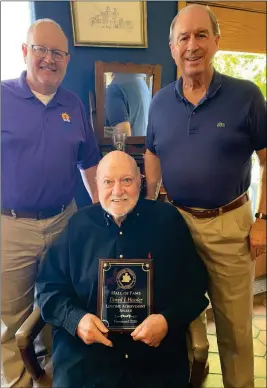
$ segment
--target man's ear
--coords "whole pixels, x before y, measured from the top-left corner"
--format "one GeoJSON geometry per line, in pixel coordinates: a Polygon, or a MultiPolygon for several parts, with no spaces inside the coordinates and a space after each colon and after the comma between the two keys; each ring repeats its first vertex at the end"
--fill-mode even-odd
{"type": "Polygon", "coordinates": [[[27,44],[23,43],[22,46],[22,51],[25,64],[26,63],[26,59],[28,50],[28,48],[27,44]]]}
{"type": "Polygon", "coordinates": [[[217,35],[215,39],[215,43],[217,47],[217,50],[219,50],[219,49],[220,35],[217,35]]]}
{"type": "Polygon", "coordinates": [[[68,56],[66,58],[66,62],[67,66],[70,60],[70,56],[71,57],[69,53],[68,56]]]}
{"type": "Polygon", "coordinates": [[[140,168],[138,172],[137,180],[139,187],[140,191],[141,190],[142,178],[140,171],[140,168]]]}
{"type": "Polygon", "coordinates": [[[173,59],[175,60],[174,50],[174,46],[172,42],[169,42],[169,45],[171,53],[173,59]]]}

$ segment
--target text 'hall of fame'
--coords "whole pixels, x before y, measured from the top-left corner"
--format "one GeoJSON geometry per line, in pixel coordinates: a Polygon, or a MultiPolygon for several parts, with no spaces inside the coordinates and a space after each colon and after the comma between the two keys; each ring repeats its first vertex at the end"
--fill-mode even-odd
{"type": "Polygon", "coordinates": [[[99,264],[98,302],[98,316],[111,331],[130,331],[135,329],[145,318],[151,314],[152,310],[153,293],[152,289],[153,277],[153,260],[131,259],[127,260],[105,259],[100,259],[99,264]]]}

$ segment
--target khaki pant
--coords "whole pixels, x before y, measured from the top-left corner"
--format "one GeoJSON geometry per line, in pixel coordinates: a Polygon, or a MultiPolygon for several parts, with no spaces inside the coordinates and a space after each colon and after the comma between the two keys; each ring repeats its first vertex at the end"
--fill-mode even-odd
{"type": "Polygon", "coordinates": [[[1,358],[2,370],[5,383],[2,387],[31,387],[32,383],[31,379],[25,368],[15,341],[15,334],[21,325],[30,314],[33,309],[35,281],[38,271],[39,265],[47,249],[53,241],[60,233],[67,223],[69,218],[74,214],[77,209],[74,200],[64,212],[54,217],[43,220],[35,220],[23,218],[17,218],[1,215],[1,255],[2,259],[1,272],[2,283],[1,288],[1,358]]]}
{"type": "Polygon", "coordinates": [[[229,388],[254,388],[254,379],[252,321],[253,295],[254,263],[251,258],[248,237],[253,220],[250,201],[249,201],[239,208],[214,218],[200,219],[195,218],[189,213],[178,208],[187,223],[200,256],[206,265],[209,276],[209,286],[208,293],[212,306],[215,320],[219,352],[223,377],[224,387],[229,388]]]}

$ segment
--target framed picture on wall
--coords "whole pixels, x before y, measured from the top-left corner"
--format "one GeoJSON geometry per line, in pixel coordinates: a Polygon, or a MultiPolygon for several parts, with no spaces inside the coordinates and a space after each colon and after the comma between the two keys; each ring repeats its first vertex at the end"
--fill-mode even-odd
{"type": "Polygon", "coordinates": [[[101,1],[97,2],[85,1],[70,1],[73,34],[74,46],[81,46],[115,47],[126,48],[147,48],[147,20],[146,1],[126,2],[107,2],[101,1]]]}

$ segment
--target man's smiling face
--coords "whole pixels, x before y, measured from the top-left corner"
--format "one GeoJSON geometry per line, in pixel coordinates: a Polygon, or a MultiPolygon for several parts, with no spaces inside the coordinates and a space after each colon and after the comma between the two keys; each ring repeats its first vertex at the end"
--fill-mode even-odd
{"type": "Polygon", "coordinates": [[[56,91],[58,87],[64,79],[66,73],[67,65],[69,61],[69,56],[65,56],[64,61],[55,61],[51,52],[47,53],[46,57],[42,58],[37,56],[30,45],[36,45],[45,47],[49,49],[60,50],[68,53],[68,43],[66,38],[60,28],[55,24],[51,22],[43,22],[38,24],[37,24],[29,35],[27,45],[24,43],[22,49],[25,62],[27,66],[27,81],[31,89],[42,94],[50,94],[56,91]]]}
{"type": "Polygon", "coordinates": [[[182,75],[190,77],[193,77],[207,72],[212,62],[213,57],[218,49],[219,36],[214,35],[210,18],[208,13],[204,8],[192,6],[179,15],[174,26],[172,40],[170,43],[171,53],[182,75]]]}
{"type": "Polygon", "coordinates": [[[123,152],[118,151],[114,151],[107,155],[106,155],[104,160],[99,164],[97,174],[97,182],[99,198],[102,208],[112,215],[115,221],[124,219],[129,212],[134,208],[138,200],[140,192],[140,174],[134,161],[128,155],[123,152]]]}

